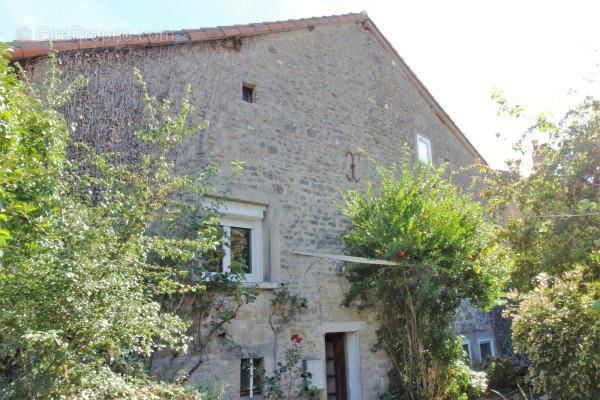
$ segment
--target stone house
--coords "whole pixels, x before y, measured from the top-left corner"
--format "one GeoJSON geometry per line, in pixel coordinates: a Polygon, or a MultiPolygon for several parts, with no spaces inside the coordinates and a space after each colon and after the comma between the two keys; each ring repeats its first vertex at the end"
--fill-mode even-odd
{"type": "MultiPolygon", "coordinates": [[[[405,143],[414,149],[415,157],[434,164],[448,162],[453,171],[482,158],[365,13],[298,20],[132,36],[54,42],[67,78],[81,73],[90,78],[89,84],[68,115],[75,120],[83,108],[87,116],[76,126],[79,133],[102,131],[105,146],[124,140],[119,132],[130,132],[143,107],[136,93],[132,67],[139,68],[151,91],[163,98],[178,99],[188,82],[192,88],[192,103],[211,124],[200,138],[190,138],[178,152],[180,168],[198,166],[206,156],[216,156],[224,172],[212,182],[218,188],[230,184],[222,225],[244,250],[250,270],[246,279],[259,287],[259,299],[240,310],[229,329],[244,351],[256,355],[252,362],[271,371],[276,362],[273,354],[273,334],[268,323],[272,291],[281,283],[288,283],[290,290],[308,299],[308,307],[280,334],[283,339],[295,333],[304,338],[302,351],[323,399],[375,399],[386,390],[386,376],[391,366],[384,353],[372,351],[377,323],[373,315],[340,305],[349,284],[341,274],[339,260],[310,256],[305,253],[343,254],[339,239],[345,223],[335,203],[341,203],[341,191],[364,188],[376,176],[366,161],[355,155],[363,148],[384,164],[396,162],[405,143]],[[246,166],[243,176],[228,179],[230,161],[244,161],[246,166]],[[111,129],[99,130],[109,121],[111,129]]],[[[228,384],[228,398],[245,398],[251,394],[260,397],[261,386],[242,367],[242,360],[216,344],[209,349],[208,360],[190,378],[191,383],[211,380],[228,384]]],[[[476,359],[495,352],[489,317],[464,304],[456,327],[467,334],[467,351],[476,359]]],[[[39,78],[44,72],[48,43],[14,42],[13,59],[21,62],[39,78]]],[[[178,369],[194,363],[194,353],[180,359],[178,369]]],[[[470,184],[470,177],[464,175],[457,177],[459,184],[470,184]]],[[[222,268],[226,269],[232,252],[228,249],[222,268]]],[[[282,348],[275,357],[281,360],[282,348]]]]}

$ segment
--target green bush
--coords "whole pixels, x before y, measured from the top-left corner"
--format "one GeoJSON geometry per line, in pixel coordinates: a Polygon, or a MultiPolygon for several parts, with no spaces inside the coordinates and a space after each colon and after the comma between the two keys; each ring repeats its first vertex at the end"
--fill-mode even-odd
{"type": "Polygon", "coordinates": [[[450,382],[447,389],[446,398],[461,400],[469,400],[480,399],[486,391],[487,385],[487,377],[485,372],[481,371],[475,371],[469,368],[462,360],[458,360],[449,370],[450,382]]]}
{"type": "Polygon", "coordinates": [[[157,300],[167,294],[204,291],[206,285],[191,281],[189,273],[152,262],[148,255],[154,252],[164,257],[172,255],[179,260],[191,260],[215,241],[198,232],[193,239],[181,240],[149,235],[149,227],[186,208],[179,200],[185,192],[201,196],[205,187],[202,174],[180,175],[173,173],[174,163],[168,156],[170,146],[179,143],[186,134],[195,132],[200,127],[187,125],[187,115],[194,109],[188,102],[189,92],[184,95],[180,109],[174,114],[169,102],[159,103],[145,91],[146,111],[153,117],[138,133],[139,138],[154,146],[156,157],[146,157],[135,165],[114,162],[114,155],[82,151],[81,159],[67,158],[67,145],[77,146],[70,137],[71,127],[59,111],[71,94],[85,85],[85,79],[79,78],[71,85],[62,85],[56,58],[50,57],[48,84],[37,90],[29,84],[25,73],[20,80],[8,61],[5,50],[0,44],[0,399],[205,399],[205,395],[192,387],[153,380],[148,376],[148,359],[156,351],[165,349],[184,350],[191,339],[186,333],[190,324],[175,313],[165,310],[157,300]]]}
{"type": "Polygon", "coordinates": [[[455,372],[456,362],[462,359],[464,353],[450,328],[461,300],[467,298],[482,306],[491,305],[499,294],[502,247],[492,240],[494,228],[486,219],[481,205],[446,179],[444,169],[421,163],[412,166],[410,153],[406,150],[399,168],[377,166],[381,180],[376,185],[370,184],[366,192],[351,191],[346,193],[343,214],[351,220],[344,238],[349,253],[356,256],[396,261],[398,266],[356,265],[348,272],[351,283],[345,304],[353,302],[361,309],[369,308],[375,310],[380,322],[378,347],[386,352],[391,359],[395,370],[390,376],[391,390],[396,398],[419,399],[458,399],[464,385],[453,382],[449,375],[464,376],[455,372]]]}
{"type": "Polygon", "coordinates": [[[597,322],[600,317],[600,311],[595,309],[590,280],[585,274],[583,269],[575,269],[561,278],[553,278],[523,296],[513,323],[513,338],[517,352],[527,354],[530,364],[528,372],[528,378],[535,391],[548,394],[552,399],[600,399],[600,326],[597,322]]]}
{"type": "Polygon", "coordinates": [[[501,358],[493,359],[484,367],[488,377],[488,388],[496,390],[500,392],[513,390],[518,388],[518,384],[523,387],[524,376],[527,372],[527,367],[525,363],[510,357],[499,357],[501,358]]]}

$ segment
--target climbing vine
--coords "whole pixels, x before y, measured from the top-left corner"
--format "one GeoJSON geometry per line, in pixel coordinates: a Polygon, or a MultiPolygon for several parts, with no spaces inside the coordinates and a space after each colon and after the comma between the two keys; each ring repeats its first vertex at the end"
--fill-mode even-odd
{"type": "Polygon", "coordinates": [[[291,400],[300,386],[299,395],[304,398],[317,398],[317,391],[310,384],[310,378],[304,370],[302,363],[301,344],[303,340],[299,334],[292,334],[290,339],[291,343],[285,350],[283,360],[279,362],[278,358],[279,336],[302,309],[307,308],[307,299],[296,294],[292,294],[286,284],[281,284],[274,292],[271,301],[271,312],[269,316],[269,324],[273,333],[273,359],[277,364],[270,376],[265,378],[266,390],[266,398],[276,400],[291,400]]]}

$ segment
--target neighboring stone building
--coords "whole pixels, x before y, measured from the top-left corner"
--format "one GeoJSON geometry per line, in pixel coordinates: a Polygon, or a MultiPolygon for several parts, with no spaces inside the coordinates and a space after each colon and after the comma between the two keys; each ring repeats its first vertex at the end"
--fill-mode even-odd
{"type": "Polygon", "coordinates": [[[459,308],[454,326],[456,332],[464,336],[463,344],[463,348],[468,355],[471,366],[477,363],[483,362],[490,357],[495,357],[499,355],[499,351],[495,334],[493,315],[488,312],[483,312],[476,308],[470,305],[468,300],[464,300],[459,308]]]}
{"type": "MultiPolygon", "coordinates": [[[[364,13],[338,16],[220,28],[182,31],[125,38],[108,38],[55,42],[67,77],[82,73],[91,79],[88,86],[76,99],[68,115],[75,120],[84,115],[77,128],[80,135],[101,130],[107,148],[131,131],[142,114],[142,106],[131,68],[139,67],[151,91],[163,98],[178,99],[187,83],[192,84],[192,102],[211,125],[200,138],[190,138],[180,150],[178,158],[181,169],[202,164],[207,156],[215,156],[223,166],[223,175],[213,183],[223,188],[231,160],[245,161],[245,175],[232,179],[224,225],[241,244],[251,248],[248,258],[252,271],[248,278],[261,288],[257,301],[241,310],[229,330],[245,352],[255,353],[267,371],[273,367],[273,335],[268,323],[271,293],[279,283],[288,282],[291,291],[308,298],[308,308],[291,322],[280,338],[296,333],[304,338],[303,351],[313,371],[320,371],[323,381],[346,380],[347,399],[376,399],[386,388],[386,374],[391,367],[384,353],[370,351],[375,343],[377,322],[371,314],[340,306],[349,284],[337,270],[335,261],[296,254],[300,252],[343,254],[339,239],[346,223],[335,204],[341,202],[341,191],[364,188],[376,176],[365,160],[353,156],[362,148],[384,164],[397,161],[405,142],[414,149],[418,157],[437,165],[447,161],[453,170],[472,164],[481,157],[364,13]],[[335,351],[344,353],[344,369],[334,374],[335,351]]],[[[240,376],[241,359],[216,344],[209,349],[209,360],[189,378],[195,383],[207,379],[228,383],[229,399],[246,393],[240,382],[247,386],[247,376],[240,376]]],[[[465,306],[457,326],[473,345],[483,337],[493,337],[487,316],[465,306]]],[[[16,42],[13,58],[21,61],[38,77],[43,74],[48,47],[46,43],[16,42]]],[[[178,358],[178,367],[194,364],[195,354],[178,358]]],[[[458,184],[469,184],[469,176],[458,176],[458,184]]],[[[281,344],[278,359],[286,345],[281,344]]]]}

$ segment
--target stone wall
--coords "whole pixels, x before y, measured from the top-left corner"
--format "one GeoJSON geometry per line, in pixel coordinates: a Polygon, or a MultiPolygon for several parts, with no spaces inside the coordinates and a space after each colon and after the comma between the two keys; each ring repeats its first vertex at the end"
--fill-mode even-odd
{"type": "MultiPolygon", "coordinates": [[[[293,254],[294,250],[342,254],[340,239],[345,222],[335,204],[342,201],[341,192],[350,189],[364,189],[368,181],[374,179],[374,172],[364,159],[359,159],[356,171],[359,182],[348,182],[350,161],[345,152],[364,149],[382,163],[392,163],[399,159],[403,143],[415,149],[415,135],[419,133],[431,140],[434,165],[448,161],[453,170],[471,164],[475,157],[441,121],[403,73],[396,58],[358,23],[324,25],[310,29],[244,38],[238,52],[226,42],[198,43],[189,45],[61,54],[67,77],[82,73],[91,79],[88,88],[77,96],[69,111],[71,118],[79,122],[78,133],[99,135],[108,149],[116,142],[132,143],[122,137],[139,122],[141,105],[132,72],[134,66],[139,68],[153,93],[177,101],[187,83],[192,85],[192,102],[207,120],[211,125],[200,137],[188,139],[179,151],[178,160],[182,169],[201,165],[208,156],[215,156],[222,166],[222,176],[229,176],[231,160],[246,162],[244,175],[231,180],[231,199],[267,205],[268,256],[266,276],[273,282],[289,282],[291,291],[308,298],[308,307],[281,336],[281,355],[291,332],[305,337],[303,349],[307,357],[324,358],[323,323],[362,321],[366,323],[359,333],[363,399],[376,399],[385,388],[386,374],[390,366],[384,353],[370,351],[376,340],[377,323],[371,314],[357,312],[340,305],[349,282],[334,273],[334,262],[293,254]],[[254,103],[242,102],[242,81],[256,86],[254,103]]],[[[244,349],[264,356],[266,367],[272,366],[272,333],[268,325],[271,290],[263,289],[257,302],[243,308],[229,329],[244,349]]],[[[209,350],[209,360],[190,379],[195,382],[211,379],[229,384],[228,398],[236,398],[239,391],[239,359],[216,344],[209,350]]],[[[39,78],[44,72],[43,60],[29,66],[39,78]]],[[[196,355],[180,359],[181,366],[192,364],[196,355]]],[[[217,177],[213,183],[217,187],[225,187],[225,179],[217,177]]],[[[463,175],[457,182],[466,185],[470,179],[463,175]]]]}
{"type": "Polygon", "coordinates": [[[479,345],[479,341],[484,340],[492,340],[496,355],[499,355],[499,350],[494,328],[492,315],[488,312],[484,312],[471,305],[468,300],[463,300],[457,312],[457,316],[454,325],[455,332],[463,336],[470,346],[470,358],[472,363],[477,363],[482,361],[479,345]]]}

